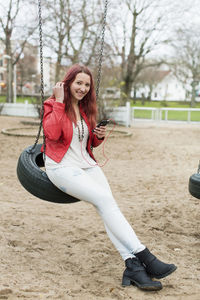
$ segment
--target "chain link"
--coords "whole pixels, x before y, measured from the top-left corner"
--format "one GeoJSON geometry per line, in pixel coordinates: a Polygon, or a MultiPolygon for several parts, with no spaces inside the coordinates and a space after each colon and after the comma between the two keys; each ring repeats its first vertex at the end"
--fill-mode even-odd
{"type": "MultiPolygon", "coordinates": [[[[39,140],[41,131],[43,127],[43,123],[44,107],[44,88],[43,63],[43,42],[42,23],[42,19],[41,4],[41,0],[38,0],[38,8],[39,26],[39,39],[40,57],[40,76],[41,86],[40,88],[41,92],[41,99],[40,99],[42,104],[41,113],[41,120],[39,128],[34,145],[33,146],[30,151],[34,150],[39,140]]],[[[43,136],[44,152],[45,154],[45,136],[43,131],[43,136]]]]}
{"type": "Polygon", "coordinates": [[[98,101],[100,85],[101,78],[102,64],[103,54],[104,46],[105,30],[106,24],[107,10],[108,4],[108,0],[105,0],[104,12],[103,19],[102,29],[101,38],[101,43],[100,52],[98,60],[98,64],[97,79],[96,93],[96,97],[97,101],[98,101]]]}

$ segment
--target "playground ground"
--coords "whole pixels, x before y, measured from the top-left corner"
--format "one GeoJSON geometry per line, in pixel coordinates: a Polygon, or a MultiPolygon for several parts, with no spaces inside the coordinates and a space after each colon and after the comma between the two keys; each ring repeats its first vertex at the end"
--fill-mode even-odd
{"type": "MultiPolygon", "coordinates": [[[[17,299],[102,300],[118,299],[123,300],[198,300],[200,293],[200,200],[193,198],[188,192],[188,180],[190,175],[196,171],[200,155],[200,132],[199,125],[175,124],[162,124],[138,123],[126,130],[132,133],[132,137],[124,137],[120,136],[108,139],[105,145],[105,153],[109,160],[103,168],[111,186],[114,195],[122,211],[135,230],[141,241],[145,244],[160,258],[167,262],[175,263],[178,267],[177,271],[170,276],[162,280],[163,288],[160,292],[144,292],[133,286],[125,288],[121,287],[121,280],[124,264],[120,256],[111,243],[106,234],[101,220],[92,206],[84,202],[62,205],[49,203],[36,198],[23,189],[16,177],[16,170],[17,160],[23,149],[35,142],[33,137],[14,137],[0,134],[0,206],[0,259],[1,263],[0,282],[0,299],[18,300],[17,299]]],[[[24,118],[0,116],[0,128],[23,127],[20,122],[24,118]]],[[[102,154],[102,146],[94,150],[99,161],[103,163],[105,159],[102,154]]]]}

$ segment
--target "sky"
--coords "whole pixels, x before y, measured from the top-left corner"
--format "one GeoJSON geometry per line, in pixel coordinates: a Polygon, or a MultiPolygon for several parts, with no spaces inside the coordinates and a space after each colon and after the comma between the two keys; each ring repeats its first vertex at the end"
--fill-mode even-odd
{"type": "MultiPolygon", "coordinates": [[[[196,28],[197,31],[200,27],[200,19],[199,15],[200,7],[200,0],[160,0],[160,4],[165,5],[164,14],[167,10],[171,10],[170,14],[168,14],[169,21],[167,30],[162,34],[166,34],[166,39],[168,35],[172,37],[174,36],[174,30],[178,27],[185,28],[189,27],[196,28]]],[[[115,13],[117,16],[119,13],[121,18],[127,19],[127,31],[131,31],[130,21],[130,17],[127,13],[126,9],[121,9],[120,5],[116,5],[117,0],[110,0],[109,3],[110,10],[108,10],[108,16],[107,18],[108,22],[112,22],[112,17],[111,13],[113,8],[115,9],[115,13]]],[[[20,14],[20,19],[27,18],[27,25],[31,19],[37,15],[37,10],[33,9],[31,15],[29,8],[25,5],[21,7],[20,14]]],[[[151,55],[155,56],[160,55],[170,55],[170,51],[173,51],[166,45],[162,46],[159,46],[151,55]]],[[[2,14],[2,6],[6,7],[9,4],[9,0],[0,0],[0,17],[2,14]]],[[[117,34],[122,36],[122,29],[120,23],[114,24],[115,28],[117,34]]],[[[46,48],[44,54],[48,56],[51,55],[46,48]]],[[[107,29],[106,34],[106,38],[109,39],[109,33],[107,29]]]]}
{"type": "MultiPolygon", "coordinates": [[[[166,38],[175,39],[175,31],[179,28],[184,29],[190,28],[200,31],[200,19],[199,15],[200,7],[200,0],[159,0],[160,8],[156,7],[151,13],[151,21],[158,16],[160,12],[163,18],[167,17],[168,21],[167,26],[162,32],[162,37],[166,38]]],[[[150,54],[156,57],[159,55],[163,55],[170,56],[172,52],[171,47],[166,44],[164,45],[159,45],[156,50],[150,54]]],[[[131,18],[129,14],[127,14],[127,10],[116,7],[116,15],[119,10],[123,20],[123,15],[127,16],[126,17],[127,23],[127,31],[131,32],[131,18]]],[[[121,29],[118,23],[117,29],[118,35],[121,31],[121,39],[122,37],[122,27],[121,29]]],[[[152,24],[150,23],[145,26],[151,28],[152,24]]],[[[140,0],[138,2],[142,2],[145,0],[140,0]]],[[[131,1],[134,2],[134,0],[131,1]]],[[[148,23],[148,18],[147,21],[148,23]]]]}

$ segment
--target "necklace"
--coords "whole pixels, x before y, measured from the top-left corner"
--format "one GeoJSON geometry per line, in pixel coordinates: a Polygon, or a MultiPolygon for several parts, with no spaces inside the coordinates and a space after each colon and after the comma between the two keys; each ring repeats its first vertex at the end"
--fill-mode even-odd
{"type": "Polygon", "coordinates": [[[80,133],[80,129],[77,123],[78,129],[79,142],[83,141],[84,135],[84,128],[82,114],[81,117],[81,131],[80,133]]]}

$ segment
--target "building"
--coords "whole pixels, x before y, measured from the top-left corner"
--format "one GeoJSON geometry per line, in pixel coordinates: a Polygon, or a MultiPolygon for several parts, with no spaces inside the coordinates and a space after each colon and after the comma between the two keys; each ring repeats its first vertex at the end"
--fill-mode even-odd
{"type": "MultiPolygon", "coordinates": [[[[136,88],[136,98],[142,98],[142,97],[156,101],[156,100],[161,101],[191,101],[191,83],[188,82],[184,84],[174,75],[173,71],[169,69],[165,64],[161,69],[155,68],[147,69],[141,73],[137,81],[136,88]]],[[[200,101],[200,86],[197,85],[196,96],[196,101],[200,101]]],[[[133,91],[132,96],[133,98],[133,91]]]]}
{"type": "MultiPolygon", "coordinates": [[[[16,91],[18,95],[32,95],[40,93],[40,59],[39,55],[38,46],[35,46],[29,43],[27,43],[19,60],[13,69],[13,82],[16,77],[16,91]]],[[[43,57],[43,67],[44,87],[44,91],[46,95],[50,95],[52,92],[52,86],[54,85],[55,77],[55,64],[50,57],[43,57]]],[[[0,93],[5,95],[7,87],[7,65],[10,59],[6,58],[4,43],[0,47],[0,93]]],[[[13,41],[13,45],[14,43],[17,41],[13,41]]]]}
{"type": "MultiPolygon", "coordinates": [[[[52,88],[55,84],[55,67],[56,67],[54,62],[53,62],[51,57],[44,57],[43,60],[43,68],[44,86],[44,92],[47,96],[48,95],[52,94],[52,88]]],[[[40,68],[40,59],[38,56],[37,65],[37,72],[39,75],[41,71],[40,68]]]]}
{"type": "Polygon", "coordinates": [[[183,85],[172,72],[172,71],[168,70],[170,71],[158,71],[158,76],[159,74],[160,79],[154,87],[152,91],[152,100],[157,100],[176,101],[189,101],[191,100],[187,97],[189,96],[186,89],[183,85]]]}

